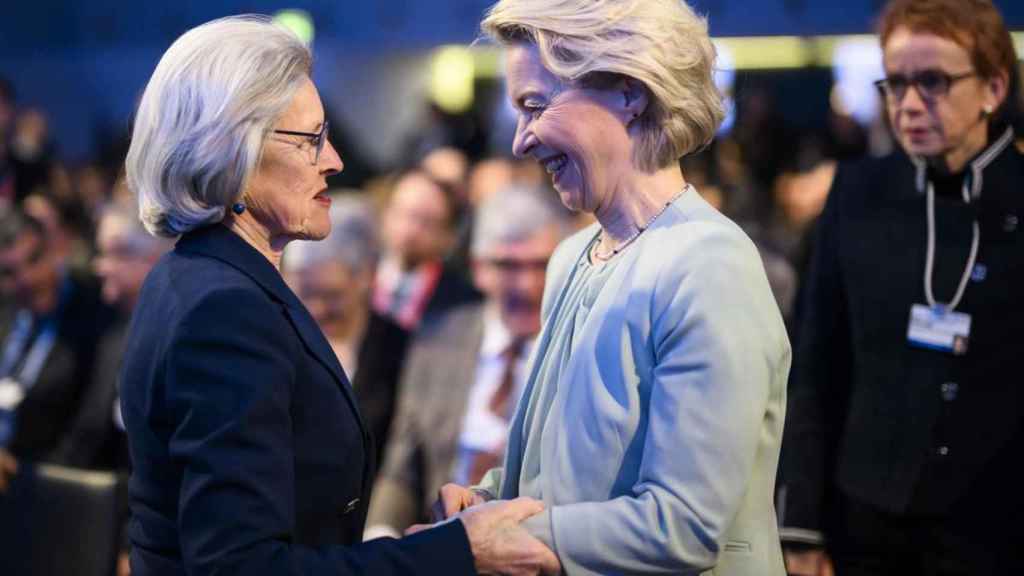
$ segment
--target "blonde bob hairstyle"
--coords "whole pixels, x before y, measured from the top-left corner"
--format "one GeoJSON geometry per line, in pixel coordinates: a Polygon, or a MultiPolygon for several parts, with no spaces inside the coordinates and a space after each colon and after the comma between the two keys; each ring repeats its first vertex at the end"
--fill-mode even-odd
{"type": "Polygon", "coordinates": [[[136,116],[126,166],[128,188],[137,196],[141,221],[151,234],[172,237],[223,219],[227,207],[238,200],[261,157],[265,137],[310,72],[312,60],[309,49],[292,33],[264,16],[246,15],[218,19],[193,28],[177,39],[163,55],[143,93],[136,116]]]}
{"type": "Polygon", "coordinates": [[[488,12],[481,25],[483,33],[504,46],[526,41],[537,46],[542,63],[550,72],[566,81],[584,83],[608,74],[626,76],[642,82],[651,95],[650,103],[639,119],[641,128],[639,140],[634,152],[634,161],[639,168],[649,171],[669,166],[685,155],[698,150],[710,142],[724,116],[722,98],[713,81],[713,70],[716,54],[708,34],[706,21],[681,0],[500,0],[488,12]]]}

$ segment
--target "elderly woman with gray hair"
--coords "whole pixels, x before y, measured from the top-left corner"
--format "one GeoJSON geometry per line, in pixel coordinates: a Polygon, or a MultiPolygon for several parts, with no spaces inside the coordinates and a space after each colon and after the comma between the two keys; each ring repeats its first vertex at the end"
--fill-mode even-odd
{"type": "Polygon", "coordinates": [[[546,510],[524,522],[530,532],[550,546],[568,574],[718,574],[762,576],[784,573],[772,499],[783,424],[790,346],[756,249],[740,229],[705,202],[680,171],[679,157],[698,150],[712,138],[724,113],[712,79],[715,54],[703,20],[680,0],[502,0],[491,8],[481,27],[505,48],[508,96],[519,113],[513,153],[542,163],[566,207],[593,214],[598,222],[561,243],[548,268],[541,331],[524,394],[512,423],[504,466],[492,470],[473,489],[452,485],[442,488],[440,503],[445,515],[489,500],[528,496],[544,500],[546,510]]]}
{"type": "Polygon", "coordinates": [[[384,539],[360,544],[374,465],[372,441],[349,382],[331,346],[308,311],[281,278],[282,249],[293,240],[322,240],[332,228],[325,177],[342,170],[342,162],[327,138],[328,127],[318,92],[310,79],[311,53],[293,34],[262,17],[231,17],[204,24],[180,36],[162,57],[140,101],[126,167],[129,187],[138,197],[142,220],[153,234],[180,237],[174,249],[153,268],[141,291],[129,334],[121,376],[121,406],[134,470],[128,490],[133,517],[129,528],[132,572],[137,575],[406,574],[497,572],[535,574],[551,552],[517,523],[542,508],[529,498],[460,515],[457,520],[402,540],[384,539]]]}

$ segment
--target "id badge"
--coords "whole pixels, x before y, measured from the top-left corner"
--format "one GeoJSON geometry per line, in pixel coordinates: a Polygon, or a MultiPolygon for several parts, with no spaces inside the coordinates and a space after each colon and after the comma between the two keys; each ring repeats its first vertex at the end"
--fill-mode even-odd
{"type": "Polygon", "coordinates": [[[942,351],[961,356],[967,352],[971,323],[971,317],[967,314],[948,310],[942,306],[930,307],[919,303],[912,306],[908,328],[907,337],[910,344],[918,347],[942,351]]]}

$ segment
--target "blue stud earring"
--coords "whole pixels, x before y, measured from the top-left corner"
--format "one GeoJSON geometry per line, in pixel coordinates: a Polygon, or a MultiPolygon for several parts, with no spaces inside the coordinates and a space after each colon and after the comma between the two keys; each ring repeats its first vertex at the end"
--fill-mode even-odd
{"type": "Polygon", "coordinates": [[[237,215],[241,215],[245,211],[246,207],[244,203],[238,202],[232,205],[231,210],[237,215]]]}

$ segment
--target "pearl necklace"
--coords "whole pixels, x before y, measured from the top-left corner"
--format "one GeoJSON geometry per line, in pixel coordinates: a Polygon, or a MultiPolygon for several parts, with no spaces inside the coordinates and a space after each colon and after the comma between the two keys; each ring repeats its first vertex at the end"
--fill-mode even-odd
{"type": "Polygon", "coordinates": [[[638,226],[636,231],[631,236],[621,243],[609,253],[603,254],[599,253],[598,248],[604,236],[604,229],[599,232],[593,252],[593,256],[598,260],[607,261],[614,257],[632,243],[647,229],[653,224],[655,220],[663,214],[671,204],[679,198],[691,187],[688,183],[684,189],[674,194],[664,205],[658,212],[651,216],[647,222],[642,226],[638,226]]]}

